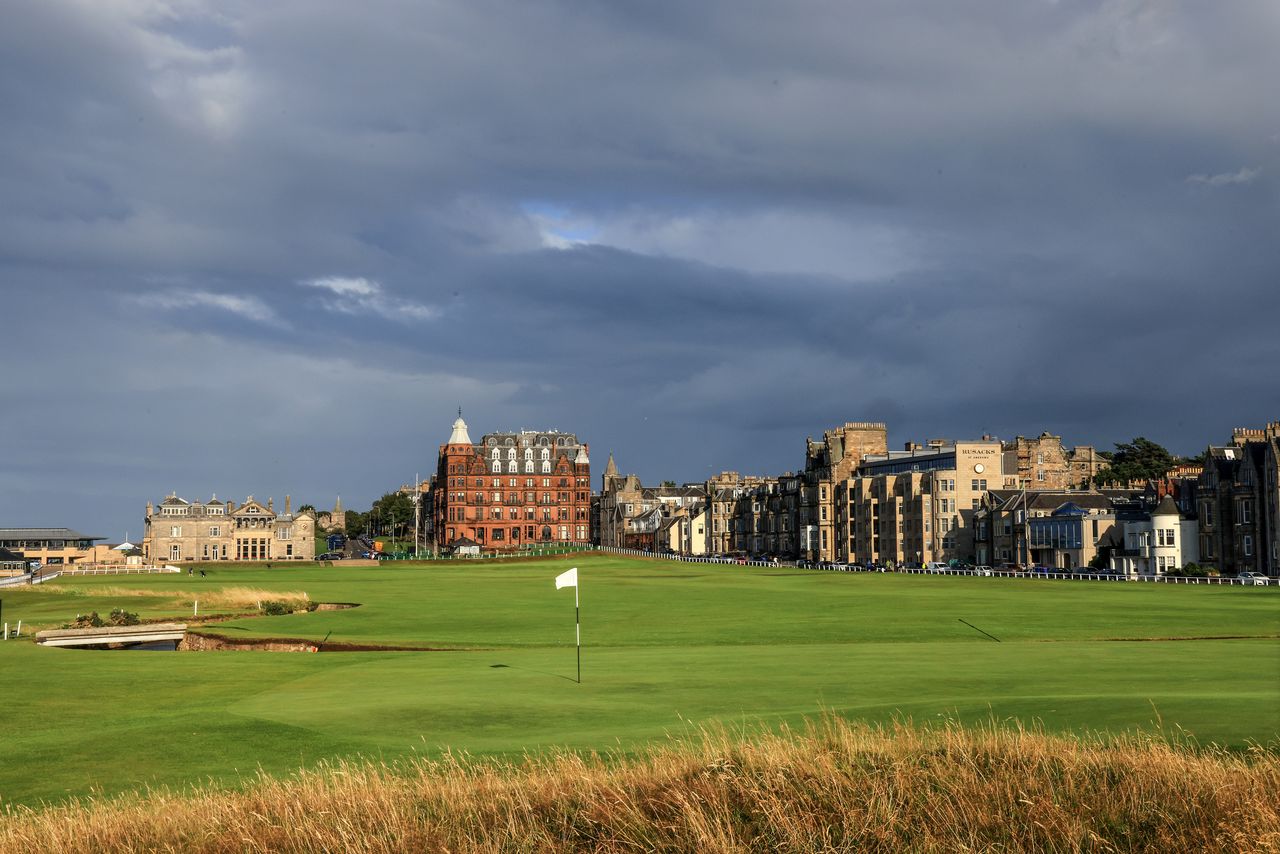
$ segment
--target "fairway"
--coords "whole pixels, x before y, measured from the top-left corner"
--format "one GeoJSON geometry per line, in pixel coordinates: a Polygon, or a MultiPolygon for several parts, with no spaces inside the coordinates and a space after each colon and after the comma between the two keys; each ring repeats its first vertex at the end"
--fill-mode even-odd
{"type": "Polygon", "coordinates": [[[251,569],[215,567],[207,578],[183,575],[76,578],[4,594],[4,620],[53,628],[81,613],[123,607],[149,618],[185,616],[192,600],[231,587],[300,592],[319,602],[359,603],[359,608],[217,622],[206,631],[236,638],[296,638],[333,643],[419,647],[408,652],[114,652],[41,648],[24,639],[0,644],[0,692],[5,710],[0,765],[0,801],[21,804],[149,784],[234,783],[260,769],[279,774],[327,757],[360,755],[385,759],[446,750],[512,755],[558,746],[580,749],[628,748],[708,723],[775,725],[828,713],[878,722],[889,719],[1038,722],[1051,731],[1155,731],[1238,747],[1257,742],[1274,749],[1280,727],[1280,597],[1274,589],[842,573],[637,560],[583,554],[573,559],[501,565],[451,563],[251,569]],[[575,684],[573,591],[553,589],[555,574],[580,566],[584,681],[575,684]]]}

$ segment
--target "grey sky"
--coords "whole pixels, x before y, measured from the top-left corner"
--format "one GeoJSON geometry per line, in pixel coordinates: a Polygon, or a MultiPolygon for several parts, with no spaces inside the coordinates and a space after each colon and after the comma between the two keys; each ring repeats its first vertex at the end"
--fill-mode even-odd
{"type": "Polygon", "coordinates": [[[1051,432],[1106,448],[1141,433],[1185,454],[1280,414],[1280,99],[1280,6],[1272,2],[707,2],[703,3],[259,2],[6,0],[0,41],[0,276],[6,337],[0,369],[0,525],[68,525],[113,538],[140,533],[143,504],[166,494],[273,497],[357,506],[431,468],[458,405],[473,429],[571,429],[591,444],[597,470],[609,453],[646,479],[697,480],[725,468],[773,474],[801,464],[804,438],[846,420],[887,420],[892,440],[1051,432]]]}

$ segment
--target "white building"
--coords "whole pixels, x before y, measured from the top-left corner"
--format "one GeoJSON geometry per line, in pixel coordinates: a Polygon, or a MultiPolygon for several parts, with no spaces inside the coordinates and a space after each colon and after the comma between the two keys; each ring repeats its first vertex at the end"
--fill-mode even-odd
{"type": "Polygon", "coordinates": [[[1177,573],[1189,563],[1199,563],[1198,533],[1196,521],[1182,518],[1172,496],[1165,496],[1156,508],[1144,518],[1124,521],[1124,548],[1112,554],[1111,568],[1128,575],[1142,575],[1159,576],[1177,573]]]}

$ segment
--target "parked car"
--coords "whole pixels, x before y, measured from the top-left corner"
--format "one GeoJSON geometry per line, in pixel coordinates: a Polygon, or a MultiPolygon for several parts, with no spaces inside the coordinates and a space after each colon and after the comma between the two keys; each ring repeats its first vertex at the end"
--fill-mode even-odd
{"type": "Polygon", "coordinates": [[[345,555],[338,552],[328,552],[317,556],[317,560],[325,561],[325,560],[329,561],[345,559],[345,555]]]}
{"type": "Polygon", "coordinates": [[[995,573],[993,567],[988,565],[978,565],[973,568],[974,574],[982,576],[991,576],[995,573]]]}
{"type": "Polygon", "coordinates": [[[1254,571],[1249,571],[1238,574],[1237,578],[1245,585],[1260,586],[1267,586],[1271,583],[1271,579],[1264,574],[1254,571]]]}
{"type": "Polygon", "coordinates": [[[942,562],[929,562],[926,567],[927,570],[932,571],[946,570],[950,568],[949,564],[942,562]]]}

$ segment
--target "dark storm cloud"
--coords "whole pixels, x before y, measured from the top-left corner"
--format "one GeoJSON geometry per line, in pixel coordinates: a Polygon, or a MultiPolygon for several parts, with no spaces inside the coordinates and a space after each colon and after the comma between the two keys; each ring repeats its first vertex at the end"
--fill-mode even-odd
{"type": "Polygon", "coordinates": [[[572,430],[647,479],[697,479],[722,468],[772,473],[801,464],[804,436],[849,419],[886,419],[894,440],[1050,431],[1104,447],[1142,432],[1184,453],[1280,413],[1274,318],[1280,305],[1280,114],[1268,83],[1280,77],[1274,4],[1086,3],[383,3],[19,2],[0,29],[0,280],[9,335],[0,383],[24,416],[4,421],[0,524],[74,524],[116,537],[137,526],[143,503],[170,491],[362,502],[429,469],[458,404],[474,430],[546,426],[572,430]]]}

